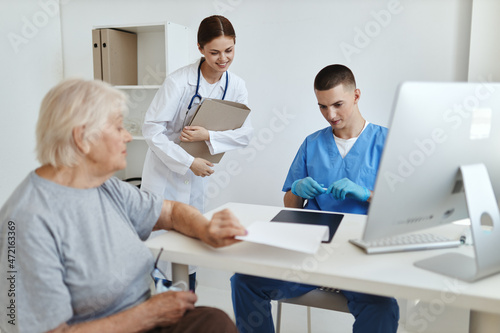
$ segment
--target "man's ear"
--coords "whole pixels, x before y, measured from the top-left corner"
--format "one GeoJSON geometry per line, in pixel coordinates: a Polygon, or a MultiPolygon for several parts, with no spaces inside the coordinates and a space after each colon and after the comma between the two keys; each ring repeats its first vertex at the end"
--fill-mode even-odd
{"type": "Polygon", "coordinates": [[[357,104],[358,103],[361,96],[361,92],[360,89],[356,88],[358,89],[355,89],[354,93],[355,97],[355,104],[357,104]]]}
{"type": "Polygon", "coordinates": [[[73,138],[74,141],[78,149],[82,154],[86,155],[90,150],[90,146],[88,142],[85,138],[85,126],[83,125],[81,126],[75,127],[72,132],[73,138]]]}

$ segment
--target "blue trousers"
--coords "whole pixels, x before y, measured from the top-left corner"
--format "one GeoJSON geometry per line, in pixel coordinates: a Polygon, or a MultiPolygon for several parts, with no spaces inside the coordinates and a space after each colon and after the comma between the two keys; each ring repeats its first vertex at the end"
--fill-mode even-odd
{"type": "MultiPolygon", "coordinates": [[[[237,327],[240,333],[271,333],[275,332],[271,311],[271,300],[278,300],[300,296],[319,287],[311,285],[240,274],[235,274],[231,278],[233,308],[235,313],[237,327]]],[[[349,309],[355,318],[353,333],[397,333],[399,317],[399,308],[396,299],[348,291],[341,291],[347,299],[349,309]]]]}

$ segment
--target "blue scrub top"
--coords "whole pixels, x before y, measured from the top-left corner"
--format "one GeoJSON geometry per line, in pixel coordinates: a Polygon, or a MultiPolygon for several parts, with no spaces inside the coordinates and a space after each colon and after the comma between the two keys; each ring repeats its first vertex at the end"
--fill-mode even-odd
{"type": "MultiPolygon", "coordinates": [[[[387,128],[369,123],[346,156],[342,158],[335,142],[331,127],[327,127],[308,136],[301,145],[291,165],[282,190],[286,192],[290,190],[293,182],[309,176],[325,187],[342,178],[348,178],[355,183],[373,191],[380,161],[387,134],[387,128]]],[[[331,194],[322,194],[313,199],[309,200],[304,208],[318,210],[360,214],[367,214],[369,203],[347,198],[343,201],[334,199],[331,194]]]]}

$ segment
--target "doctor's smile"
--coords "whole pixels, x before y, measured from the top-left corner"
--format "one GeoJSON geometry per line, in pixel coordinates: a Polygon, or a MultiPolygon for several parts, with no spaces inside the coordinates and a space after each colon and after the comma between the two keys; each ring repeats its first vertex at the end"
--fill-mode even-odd
{"type": "Polygon", "coordinates": [[[222,68],[225,68],[228,63],[229,62],[224,62],[226,63],[217,63],[218,66],[222,68]]]}

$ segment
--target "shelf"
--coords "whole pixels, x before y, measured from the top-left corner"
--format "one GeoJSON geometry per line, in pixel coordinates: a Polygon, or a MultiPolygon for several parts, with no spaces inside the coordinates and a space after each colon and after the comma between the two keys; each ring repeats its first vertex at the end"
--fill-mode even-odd
{"type": "MultiPolygon", "coordinates": [[[[142,127],[147,110],[168,74],[188,64],[190,58],[188,45],[189,33],[187,27],[171,22],[152,22],[154,23],[142,24],[96,25],[92,29],[111,29],[133,33],[137,35],[137,85],[125,85],[121,83],[136,83],[131,81],[115,82],[114,87],[126,94],[128,98],[127,106],[129,111],[124,117],[123,122],[124,126],[132,136],[132,140],[127,146],[128,151],[126,168],[116,174],[121,178],[140,177],[148,147],[146,140],[142,135],[142,127]]],[[[96,60],[94,56],[94,66],[96,66],[96,60]]],[[[99,64],[102,65],[102,58],[99,64]]],[[[134,67],[125,67],[129,69],[134,67]]]]}
{"type": "MultiPolygon", "coordinates": [[[[157,86],[162,84],[166,77],[168,64],[166,54],[166,28],[167,22],[160,24],[156,23],[153,25],[137,25],[139,26],[127,25],[96,26],[92,29],[99,30],[109,29],[134,33],[137,39],[136,46],[137,69],[135,69],[137,76],[137,86],[157,86]]],[[[111,82],[118,86],[122,84],[114,79],[111,82]]],[[[118,53],[111,53],[116,59],[120,59],[118,53]]],[[[122,40],[118,40],[113,45],[122,45],[122,40]]],[[[97,59],[94,59],[94,66],[98,66],[96,63],[97,59]]],[[[107,60],[102,59],[102,62],[107,64],[107,60]]]]}
{"type": "Polygon", "coordinates": [[[125,90],[131,90],[142,89],[149,90],[147,89],[155,90],[160,88],[162,86],[160,85],[115,85],[114,87],[118,89],[125,90]]]}
{"type": "MultiPolygon", "coordinates": [[[[152,24],[140,24],[96,25],[92,29],[112,29],[134,33],[137,35],[137,80],[138,86],[157,86],[162,84],[168,74],[188,64],[190,59],[189,52],[189,31],[187,27],[171,22],[156,22],[152,24]]],[[[147,87],[146,89],[155,89],[147,87]]],[[[96,60],[94,58],[94,66],[96,60]]],[[[119,85],[119,82],[115,82],[119,85]]]]}
{"type": "Polygon", "coordinates": [[[95,29],[116,29],[131,32],[137,33],[160,32],[165,32],[165,22],[157,22],[149,24],[147,23],[120,25],[104,25],[96,26],[95,29]]]}

